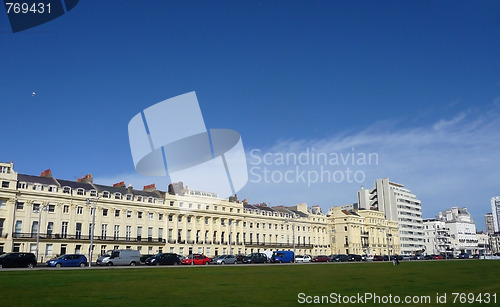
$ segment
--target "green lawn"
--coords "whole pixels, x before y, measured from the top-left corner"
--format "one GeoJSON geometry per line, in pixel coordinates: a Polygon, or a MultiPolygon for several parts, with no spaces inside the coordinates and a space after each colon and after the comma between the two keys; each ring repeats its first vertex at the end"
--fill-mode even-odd
{"type": "MultiPolygon", "coordinates": [[[[432,305],[436,305],[436,293],[447,294],[447,303],[438,306],[452,305],[452,292],[497,294],[497,305],[500,301],[500,261],[490,260],[462,260],[460,261],[425,261],[403,262],[397,267],[389,263],[361,263],[282,265],[271,265],[261,266],[247,265],[184,267],[171,267],[91,270],[87,269],[65,270],[54,269],[19,271],[0,270],[0,306],[43,306],[47,305],[54,306],[113,306],[117,305],[138,306],[166,305],[171,306],[280,306],[298,305],[298,294],[327,296],[334,292],[343,295],[354,295],[367,292],[382,296],[389,295],[396,296],[420,295],[431,296],[432,305]]],[[[366,302],[363,306],[372,306],[373,302],[366,302]]]]}

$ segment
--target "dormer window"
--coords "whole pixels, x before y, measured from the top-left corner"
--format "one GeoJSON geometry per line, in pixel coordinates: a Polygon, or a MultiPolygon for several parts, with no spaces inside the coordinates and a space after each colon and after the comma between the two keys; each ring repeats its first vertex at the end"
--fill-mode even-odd
{"type": "Polygon", "coordinates": [[[108,191],[104,191],[102,195],[103,198],[110,198],[110,193],[108,191]]]}
{"type": "Polygon", "coordinates": [[[18,184],[18,188],[21,189],[26,189],[26,185],[27,186],[25,182],[19,182],[18,184]]]}
{"type": "Polygon", "coordinates": [[[33,190],[42,191],[43,189],[42,185],[40,184],[34,184],[33,186],[33,190]]]}
{"type": "Polygon", "coordinates": [[[82,188],[78,188],[77,191],[77,195],[85,195],[85,190],[82,188]]]}
{"type": "Polygon", "coordinates": [[[93,197],[97,197],[97,191],[95,190],[90,190],[90,196],[93,197]]]}
{"type": "Polygon", "coordinates": [[[114,194],[115,199],[121,199],[122,198],[121,193],[117,192],[114,194]]]}
{"type": "Polygon", "coordinates": [[[148,203],[153,203],[153,198],[151,197],[148,198],[148,203]]]}
{"type": "Polygon", "coordinates": [[[137,201],[142,202],[143,201],[143,197],[142,196],[138,196],[137,199],[137,201]]]}
{"type": "Polygon", "coordinates": [[[71,192],[71,188],[67,186],[63,187],[63,193],[68,194],[72,193],[71,192]]]}
{"type": "Polygon", "coordinates": [[[133,195],[129,194],[126,195],[126,200],[132,200],[133,199],[133,195]]]}
{"type": "Polygon", "coordinates": [[[58,191],[58,187],[56,186],[49,186],[48,189],[49,192],[56,192],[58,191]]]}

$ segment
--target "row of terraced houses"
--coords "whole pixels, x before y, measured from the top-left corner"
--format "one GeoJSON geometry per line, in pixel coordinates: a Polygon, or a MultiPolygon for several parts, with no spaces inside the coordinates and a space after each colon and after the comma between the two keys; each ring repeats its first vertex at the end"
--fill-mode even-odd
{"type": "Polygon", "coordinates": [[[319,206],[308,207],[305,203],[292,206],[276,206],[270,207],[265,204],[251,204],[234,196],[227,199],[218,198],[215,193],[192,190],[180,183],[172,184],[167,191],[157,190],[154,183],[139,190],[120,182],[111,186],[94,183],[90,174],[75,181],[56,179],[48,169],[38,176],[17,173],[11,163],[0,163],[0,252],[22,251],[35,253],[40,261],[67,253],[80,253],[88,255],[93,237],[93,262],[101,254],[112,249],[137,249],[143,254],[170,252],[186,255],[193,253],[203,253],[210,257],[221,254],[237,254],[281,250],[295,250],[296,254],[325,255],[342,253],[349,254],[402,254],[409,255],[425,252],[424,233],[420,201],[408,190],[401,185],[385,179],[377,180],[373,189],[367,190],[361,188],[358,192],[358,202],[351,206],[333,207],[325,215],[319,206]]]}

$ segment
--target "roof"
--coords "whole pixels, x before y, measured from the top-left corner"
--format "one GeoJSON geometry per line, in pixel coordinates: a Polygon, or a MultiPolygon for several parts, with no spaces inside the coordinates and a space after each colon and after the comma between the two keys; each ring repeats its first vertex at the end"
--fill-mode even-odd
{"type": "Polygon", "coordinates": [[[70,181],[62,179],[56,179],[59,183],[61,187],[67,186],[74,190],[75,189],[81,188],[88,191],[91,190],[95,190],[95,188],[89,183],[84,182],[70,181]]]}
{"type": "Polygon", "coordinates": [[[59,185],[55,179],[51,177],[44,177],[21,174],[18,174],[18,180],[19,182],[36,183],[46,185],[54,185],[58,186],[59,185]]]}

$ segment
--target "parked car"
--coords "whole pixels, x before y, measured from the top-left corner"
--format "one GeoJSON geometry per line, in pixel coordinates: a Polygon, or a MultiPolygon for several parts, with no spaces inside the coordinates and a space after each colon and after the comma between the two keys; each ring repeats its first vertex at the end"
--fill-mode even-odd
{"type": "Polygon", "coordinates": [[[181,261],[181,264],[186,265],[192,265],[190,264],[199,265],[208,265],[210,261],[210,260],[207,256],[203,255],[198,255],[191,257],[187,257],[181,261]]]}
{"type": "Polygon", "coordinates": [[[433,255],[425,255],[424,258],[424,260],[432,260],[433,259],[433,255]]]}
{"type": "Polygon", "coordinates": [[[267,255],[263,253],[252,253],[245,257],[244,256],[242,263],[248,264],[251,263],[266,263],[267,261],[267,255]]]}
{"type": "Polygon", "coordinates": [[[372,254],[366,254],[362,257],[364,257],[364,261],[373,261],[374,257],[374,255],[372,254]]]}
{"type": "Polygon", "coordinates": [[[379,255],[377,255],[373,257],[373,261],[384,261],[384,257],[379,255]]]}
{"type": "Polygon", "coordinates": [[[220,255],[211,260],[211,262],[209,263],[216,264],[223,264],[221,265],[228,264],[237,264],[237,257],[234,255],[220,255]]]}
{"type": "Polygon", "coordinates": [[[241,263],[246,256],[247,255],[240,254],[238,254],[236,255],[237,261],[241,263]]]}
{"type": "Polygon", "coordinates": [[[363,259],[364,258],[360,255],[354,254],[349,254],[348,257],[348,261],[352,262],[353,261],[362,261],[363,259]]]}
{"type": "Polygon", "coordinates": [[[424,258],[424,255],[420,254],[416,254],[415,256],[414,254],[413,260],[424,260],[425,256],[424,258]]]}
{"type": "Polygon", "coordinates": [[[140,261],[141,263],[145,263],[145,261],[149,258],[154,256],[155,255],[147,254],[142,254],[140,257],[140,261]]]}
{"type": "Polygon", "coordinates": [[[16,252],[12,253],[7,253],[0,255],[0,269],[2,268],[17,267],[25,267],[32,268],[36,266],[37,264],[36,258],[34,254],[32,253],[25,253],[16,252]]]}
{"type": "Polygon", "coordinates": [[[294,252],[292,251],[277,251],[275,252],[274,252],[271,258],[271,262],[276,263],[289,263],[294,261],[294,252]]]}
{"type": "Polygon", "coordinates": [[[313,260],[313,262],[327,262],[331,259],[328,256],[324,255],[320,255],[316,256],[313,260]]]}
{"type": "Polygon", "coordinates": [[[443,258],[443,256],[441,255],[433,255],[433,259],[438,260],[444,259],[443,258]]]}
{"type": "Polygon", "coordinates": [[[458,255],[458,258],[461,259],[468,259],[470,258],[470,254],[468,253],[462,253],[458,255]]]}
{"type": "Polygon", "coordinates": [[[118,265],[129,265],[134,266],[140,263],[140,251],[136,250],[124,249],[126,250],[113,250],[110,256],[102,259],[100,262],[96,264],[109,266],[118,265]]]}
{"type": "Polygon", "coordinates": [[[181,263],[181,261],[179,255],[174,253],[159,253],[145,260],[145,264],[148,265],[177,265],[181,263]]]}
{"type": "Polygon", "coordinates": [[[295,258],[295,262],[298,263],[308,263],[312,261],[312,257],[309,255],[297,255],[295,258]]]}
{"type": "Polygon", "coordinates": [[[87,259],[85,255],[79,254],[66,254],[53,259],[49,260],[46,262],[46,266],[53,267],[84,267],[88,265],[87,259]]]}
{"type": "Polygon", "coordinates": [[[337,262],[347,262],[349,260],[349,256],[345,254],[338,254],[333,257],[332,261],[337,262]]]}

